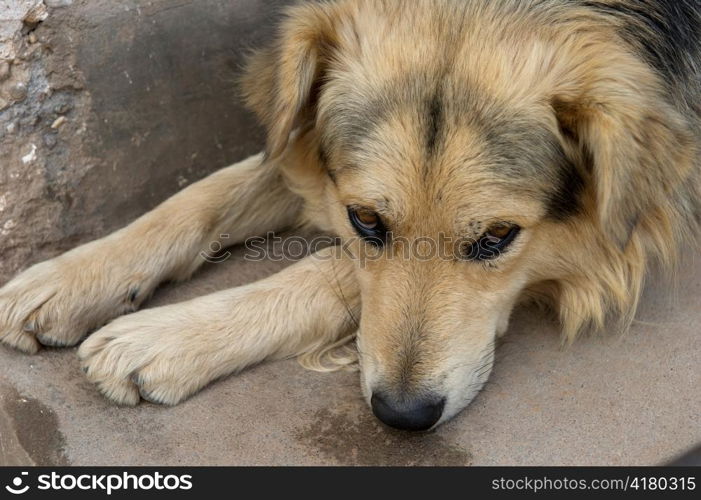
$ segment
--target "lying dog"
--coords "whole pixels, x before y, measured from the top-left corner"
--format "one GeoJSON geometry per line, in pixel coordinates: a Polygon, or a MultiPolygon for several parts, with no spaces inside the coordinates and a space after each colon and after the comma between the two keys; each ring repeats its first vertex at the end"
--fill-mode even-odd
{"type": "Polygon", "coordinates": [[[266,152],[222,170],[180,192],[122,230],[26,270],[0,291],[0,333],[3,343],[31,354],[43,346],[71,346],[94,330],[77,351],[88,378],[113,402],[134,405],[141,399],[174,405],[211,381],[262,360],[302,355],[312,365],[331,347],[356,338],[363,392],[377,417],[389,425],[408,430],[426,430],[454,416],[472,400],[488,378],[493,363],[495,338],[505,331],[514,304],[529,297],[549,303],[559,314],[566,340],[586,329],[601,329],[612,316],[626,326],[633,317],[647,268],[655,259],[671,267],[681,246],[693,243],[701,218],[701,8],[698,0],[545,0],[461,1],[342,0],[334,3],[302,4],[289,10],[275,41],[251,57],[242,84],[246,100],[268,130],[266,152]],[[301,223],[340,236],[349,253],[328,247],[263,281],[173,305],[132,313],[162,281],[188,278],[204,262],[200,252],[214,241],[230,244],[301,223]],[[430,249],[435,241],[451,242],[440,257],[400,256],[405,247],[419,241],[430,249]]]}

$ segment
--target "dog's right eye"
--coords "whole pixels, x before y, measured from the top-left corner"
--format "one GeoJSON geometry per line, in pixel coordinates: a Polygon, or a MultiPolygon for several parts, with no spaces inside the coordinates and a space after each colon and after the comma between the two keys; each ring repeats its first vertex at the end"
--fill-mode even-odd
{"type": "Polygon", "coordinates": [[[386,239],[387,231],[380,216],[375,212],[364,208],[348,207],[348,215],[351,223],[358,234],[367,241],[377,246],[383,245],[386,239]]]}
{"type": "Polygon", "coordinates": [[[488,229],[479,239],[463,247],[463,257],[467,260],[482,261],[491,260],[499,256],[514,240],[519,233],[521,228],[517,225],[505,224],[496,224],[488,229]]]}

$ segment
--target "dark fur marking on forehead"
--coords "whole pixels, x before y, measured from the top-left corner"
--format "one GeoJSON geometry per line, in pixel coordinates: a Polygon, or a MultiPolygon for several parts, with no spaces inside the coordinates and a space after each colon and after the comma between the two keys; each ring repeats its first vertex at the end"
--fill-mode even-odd
{"type": "Polygon", "coordinates": [[[381,98],[364,101],[360,99],[349,96],[344,102],[335,104],[326,123],[322,128],[322,140],[328,154],[334,146],[338,146],[347,151],[357,151],[361,149],[361,145],[366,138],[372,136],[377,128],[386,120],[391,111],[386,99],[381,98]]]}
{"type": "Polygon", "coordinates": [[[363,142],[374,135],[377,128],[390,119],[405,112],[413,113],[417,124],[425,130],[424,143],[429,155],[433,154],[440,138],[440,130],[445,117],[441,93],[437,88],[440,84],[440,77],[435,74],[416,73],[407,75],[399,79],[387,82],[380,88],[360,92],[354,96],[348,96],[341,102],[334,103],[328,112],[323,125],[323,129],[327,143],[337,145],[349,151],[358,151],[362,149],[363,142]]]}
{"type": "Polygon", "coordinates": [[[488,125],[484,124],[489,157],[495,160],[494,173],[503,179],[514,184],[522,192],[532,191],[545,205],[547,217],[553,220],[565,220],[581,211],[581,196],[585,182],[575,163],[567,156],[558,137],[545,127],[523,118],[514,116],[499,119],[488,125]]]}
{"type": "Polygon", "coordinates": [[[508,178],[519,180],[525,180],[536,177],[559,163],[564,154],[558,140],[549,130],[532,120],[512,114],[501,113],[490,120],[481,120],[474,123],[481,131],[486,143],[487,155],[496,163],[495,174],[508,178]]]}
{"type": "Polygon", "coordinates": [[[426,131],[426,149],[429,156],[434,153],[438,140],[443,118],[443,111],[441,99],[439,94],[437,91],[427,104],[426,131]]]}
{"type": "MultiPolygon", "coordinates": [[[[580,211],[580,197],[584,182],[578,171],[564,152],[560,139],[545,125],[528,116],[503,107],[473,85],[465,88],[455,100],[445,101],[445,94],[436,78],[425,75],[413,75],[384,87],[365,103],[351,97],[347,101],[338,104],[328,119],[330,126],[325,129],[324,143],[327,148],[337,144],[347,150],[365,154],[365,147],[373,148],[366,140],[373,137],[379,144],[383,144],[382,137],[375,137],[377,128],[396,114],[407,112],[413,117],[423,140],[426,154],[423,172],[425,176],[430,175],[430,165],[445,137],[444,129],[448,127],[470,127],[485,141],[485,149],[480,155],[487,162],[496,182],[509,184],[520,193],[541,201],[549,218],[563,220],[580,211]]],[[[357,168],[353,165],[342,165],[340,169],[357,168]]]]}

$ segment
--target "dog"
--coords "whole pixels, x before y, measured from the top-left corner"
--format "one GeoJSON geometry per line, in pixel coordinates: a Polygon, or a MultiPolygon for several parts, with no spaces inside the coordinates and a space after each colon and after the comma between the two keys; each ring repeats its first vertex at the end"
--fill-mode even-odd
{"type": "Polygon", "coordinates": [[[355,341],[362,391],[374,414],[387,425],[406,430],[430,430],[463,410],[486,383],[493,365],[496,339],[506,331],[512,309],[525,299],[545,303],[559,315],[564,341],[614,323],[624,329],[634,317],[646,273],[655,262],[673,270],[680,249],[697,243],[701,214],[701,8],[698,0],[416,0],[342,0],[289,7],[273,40],[249,57],[241,83],[244,99],[267,131],[265,151],[196,182],[121,230],[25,270],[0,290],[0,334],[2,343],[31,354],[46,346],[80,345],[78,353],[85,374],[109,400],[131,406],[142,400],[173,406],[212,381],[264,360],[297,356],[309,367],[318,368],[329,358],[341,367],[349,359],[331,355],[336,347],[355,341]],[[301,225],[337,236],[344,245],[324,248],[264,280],[178,304],[135,312],[161,282],[186,279],[205,261],[200,252],[214,241],[224,246],[244,242],[248,237],[301,225]],[[443,255],[402,255],[408,246],[430,249],[435,241],[450,241],[443,255]]]}

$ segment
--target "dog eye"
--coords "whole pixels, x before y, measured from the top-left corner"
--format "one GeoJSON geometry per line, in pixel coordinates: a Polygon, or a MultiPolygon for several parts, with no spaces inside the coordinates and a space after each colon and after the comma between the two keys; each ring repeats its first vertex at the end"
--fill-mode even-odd
{"type": "Polygon", "coordinates": [[[349,219],[354,228],[360,236],[369,242],[375,245],[380,246],[385,242],[387,231],[380,217],[377,213],[367,209],[348,207],[348,213],[349,219]]]}
{"type": "Polygon", "coordinates": [[[501,224],[496,224],[488,229],[478,240],[465,246],[463,252],[463,257],[467,260],[472,260],[483,261],[493,259],[497,257],[514,241],[520,230],[519,225],[501,224]]]}

